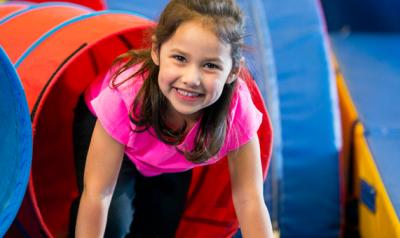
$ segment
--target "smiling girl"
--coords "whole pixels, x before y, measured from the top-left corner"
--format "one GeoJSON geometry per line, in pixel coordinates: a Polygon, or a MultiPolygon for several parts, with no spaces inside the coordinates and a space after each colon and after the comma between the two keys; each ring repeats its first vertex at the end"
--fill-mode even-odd
{"type": "MultiPolygon", "coordinates": [[[[244,29],[242,13],[233,0],[171,0],[164,10],[152,37],[152,48],[140,51],[130,51],[120,57],[110,72],[101,83],[93,84],[85,94],[86,103],[97,119],[95,123],[87,155],[84,176],[84,186],[79,208],[76,230],[76,237],[103,237],[110,203],[124,156],[143,177],[155,177],[164,174],[185,172],[194,167],[215,163],[227,155],[232,185],[232,196],[236,213],[244,237],[272,237],[272,230],[269,215],[264,202],[259,142],[257,132],[263,116],[254,106],[247,86],[238,76],[241,65],[244,29]]],[[[173,233],[160,235],[163,237],[173,237],[173,233]]],[[[135,237],[140,237],[140,232],[134,231],[135,237]]],[[[139,190],[131,194],[139,196],[139,190]]]]}

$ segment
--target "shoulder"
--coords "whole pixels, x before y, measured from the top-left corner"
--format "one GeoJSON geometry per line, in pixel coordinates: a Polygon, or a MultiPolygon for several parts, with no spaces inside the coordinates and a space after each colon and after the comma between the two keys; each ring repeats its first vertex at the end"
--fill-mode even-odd
{"type": "Polygon", "coordinates": [[[262,113],[257,109],[253,102],[250,90],[245,81],[240,78],[238,78],[238,79],[234,93],[231,101],[229,113],[229,119],[231,122],[237,120],[242,117],[250,117],[254,116],[258,117],[261,116],[262,118],[262,113]]]}
{"type": "Polygon", "coordinates": [[[127,144],[129,139],[130,132],[134,125],[130,122],[129,115],[132,104],[137,93],[140,89],[143,82],[143,77],[139,76],[132,77],[138,70],[134,68],[130,68],[119,75],[113,82],[119,86],[112,86],[112,77],[113,70],[110,70],[106,77],[101,90],[97,96],[91,102],[94,112],[97,118],[108,133],[109,134],[122,144],[127,144]]]}
{"type": "Polygon", "coordinates": [[[114,74],[116,69],[111,69],[109,73],[109,78],[108,85],[111,89],[116,91],[120,93],[124,98],[127,97],[128,101],[138,92],[143,84],[144,80],[144,75],[142,74],[137,74],[139,69],[140,69],[140,65],[136,65],[132,67],[131,67],[120,74],[114,79],[112,79],[113,75],[114,74]]]}
{"type": "Polygon", "coordinates": [[[239,78],[232,99],[229,112],[228,119],[228,127],[226,141],[227,150],[229,151],[234,150],[238,148],[242,145],[248,142],[257,132],[261,124],[263,116],[261,112],[258,110],[253,102],[250,91],[245,81],[239,78]]]}
{"type": "Polygon", "coordinates": [[[117,104],[123,106],[127,112],[129,111],[136,96],[143,84],[144,78],[142,74],[136,74],[141,66],[134,66],[117,75],[119,76],[114,76],[118,68],[114,67],[109,70],[103,80],[101,88],[97,94],[92,101],[92,105],[96,101],[106,107],[112,107],[117,104]]]}

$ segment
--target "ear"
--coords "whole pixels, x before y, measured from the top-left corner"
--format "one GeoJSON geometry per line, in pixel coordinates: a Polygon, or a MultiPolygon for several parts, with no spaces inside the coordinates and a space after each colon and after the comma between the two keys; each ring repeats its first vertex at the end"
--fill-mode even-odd
{"type": "Polygon", "coordinates": [[[244,66],[245,61],[243,57],[242,57],[240,61],[239,66],[232,69],[229,75],[226,83],[229,84],[233,82],[237,79],[238,75],[240,75],[241,71],[244,66]]]}
{"type": "Polygon", "coordinates": [[[228,77],[228,80],[227,78],[226,84],[230,84],[236,80],[237,76],[237,74],[232,72],[231,72],[228,77]]]}
{"type": "Polygon", "coordinates": [[[152,42],[151,53],[151,57],[155,65],[159,66],[159,46],[157,45],[155,36],[152,36],[152,42]]]}

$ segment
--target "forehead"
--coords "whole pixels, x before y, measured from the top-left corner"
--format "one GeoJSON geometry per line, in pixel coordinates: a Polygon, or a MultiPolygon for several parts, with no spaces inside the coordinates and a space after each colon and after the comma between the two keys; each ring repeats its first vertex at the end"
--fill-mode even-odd
{"type": "Polygon", "coordinates": [[[195,52],[214,56],[217,55],[230,58],[231,49],[230,45],[221,40],[215,32],[214,29],[215,27],[207,21],[194,20],[192,21],[184,22],[178,27],[173,35],[166,43],[171,47],[178,48],[181,50],[188,50],[191,52],[195,53],[195,52]]]}

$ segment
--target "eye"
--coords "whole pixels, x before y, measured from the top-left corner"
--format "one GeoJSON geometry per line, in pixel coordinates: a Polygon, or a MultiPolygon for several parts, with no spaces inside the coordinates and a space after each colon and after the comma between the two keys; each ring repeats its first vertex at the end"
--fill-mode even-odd
{"type": "Polygon", "coordinates": [[[178,61],[181,62],[185,62],[186,60],[187,59],[183,56],[179,55],[173,55],[172,57],[178,61]]]}
{"type": "Polygon", "coordinates": [[[221,69],[217,64],[211,63],[207,63],[203,65],[205,66],[204,67],[208,69],[221,69]]]}

